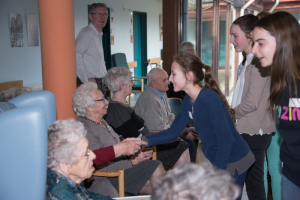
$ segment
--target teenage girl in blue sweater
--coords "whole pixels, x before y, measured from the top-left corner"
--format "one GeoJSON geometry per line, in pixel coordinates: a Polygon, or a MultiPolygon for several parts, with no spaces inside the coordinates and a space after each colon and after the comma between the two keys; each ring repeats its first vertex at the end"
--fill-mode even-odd
{"type": "Polygon", "coordinates": [[[217,83],[211,75],[211,67],[204,65],[196,55],[182,53],[175,56],[171,69],[171,75],[169,79],[173,84],[175,92],[183,91],[187,94],[184,99],[182,104],[181,109],[169,129],[146,137],[149,146],[152,146],[173,141],[177,139],[186,124],[190,121],[195,125],[196,131],[201,141],[203,153],[209,160],[212,164],[221,169],[227,170],[231,175],[235,177],[237,184],[243,187],[248,168],[254,163],[254,157],[247,144],[237,131],[233,122],[234,118],[234,111],[229,106],[217,83]],[[204,79],[205,85],[201,86],[204,79]]]}

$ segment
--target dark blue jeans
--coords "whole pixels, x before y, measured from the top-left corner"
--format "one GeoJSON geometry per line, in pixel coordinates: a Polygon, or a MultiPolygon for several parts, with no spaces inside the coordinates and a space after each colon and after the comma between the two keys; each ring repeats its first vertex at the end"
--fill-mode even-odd
{"type": "Polygon", "coordinates": [[[285,200],[290,200],[299,199],[300,197],[300,187],[299,187],[293,183],[283,175],[282,176],[282,180],[281,184],[282,188],[282,199],[285,200]]]}
{"type": "Polygon", "coordinates": [[[191,162],[195,163],[196,162],[197,150],[199,142],[198,140],[193,140],[188,138],[182,137],[181,138],[190,145],[189,148],[190,158],[191,162]]]}
{"type": "Polygon", "coordinates": [[[246,170],[246,171],[239,175],[236,169],[234,176],[233,176],[235,180],[235,182],[241,189],[241,191],[240,196],[235,200],[241,200],[243,189],[244,185],[248,170],[246,170]]]}
{"type": "Polygon", "coordinates": [[[248,134],[240,134],[247,143],[255,158],[255,162],[248,170],[248,175],[247,173],[245,184],[246,182],[246,189],[249,200],[266,200],[266,195],[264,185],[264,159],[266,155],[266,151],[269,144],[271,140],[272,134],[256,135],[251,136],[248,134]]]}

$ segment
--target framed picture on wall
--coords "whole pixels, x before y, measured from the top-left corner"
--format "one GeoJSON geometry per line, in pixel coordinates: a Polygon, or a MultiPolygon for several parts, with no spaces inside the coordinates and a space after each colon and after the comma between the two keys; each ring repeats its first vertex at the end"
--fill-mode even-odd
{"type": "Polygon", "coordinates": [[[27,30],[28,42],[28,46],[30,47],[35,46],[39,46],[39,42],[38,25],[38,16],[36,15],[27,15],[27,30]]]}
{"type": "Polygon", "coordinates": [[[23,19],[22,14],[16,13],[10,13],[10,35],[11,47],[23,47],[23,19]]]}

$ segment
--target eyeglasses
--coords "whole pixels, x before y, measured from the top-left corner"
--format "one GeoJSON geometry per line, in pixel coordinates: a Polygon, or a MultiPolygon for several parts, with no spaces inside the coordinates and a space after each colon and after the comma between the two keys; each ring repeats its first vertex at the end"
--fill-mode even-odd
{"type": "Polygon", "coordinates": [[[88,157],[90,153],[90,149],[88,149],[86,153],[86,154],[78,156],[73,156],[76,157],[88,157]]]}
{"type": "Polygon", "coordinates": [[[106,13],[89,13],[92,14],[97,15],[99,17],[103,17],[107,18],[109,15],[106,13]]]}
{"type": "Polygon", "coordinates": [[[102,99],[94,100],[95,101],[105,101],[107,99],[103,98],[102,99]]]}

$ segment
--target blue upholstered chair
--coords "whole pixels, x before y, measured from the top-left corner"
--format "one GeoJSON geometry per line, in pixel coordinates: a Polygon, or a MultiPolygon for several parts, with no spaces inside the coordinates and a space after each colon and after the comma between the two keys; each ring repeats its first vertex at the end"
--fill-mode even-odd
{"type": "Polygon", "coordinates": [[[34,107],[14,108],[13,104],[1,102],[0,107],[0,156],[1,160],[0,169],[0,199],[7,200],[21,199],[40,200],[45,198],[46,181],[47,171],[47,124],[45,112],[42,108],[34,107]]]}
{"type": "Polygon", "coordinates": [[[181,108],[182,102],[182,100],[178,98],[168,98],[168,103],[171,109],[171,112],[176,116],[181,108]]]}
{"type": "Polygon", "coordinates": [[[56,122],[56,102],[54,94],[50,91],[42,90],[43,91],[38,91],[27,93],[14,98],[7,102],[14,104],[17,108],[25,107],[29,107],[33,106],[38,107],[43,109],[43,110],[46,114],[47,123],[47,127],[51,125],[55,120],[56,122]]]}

